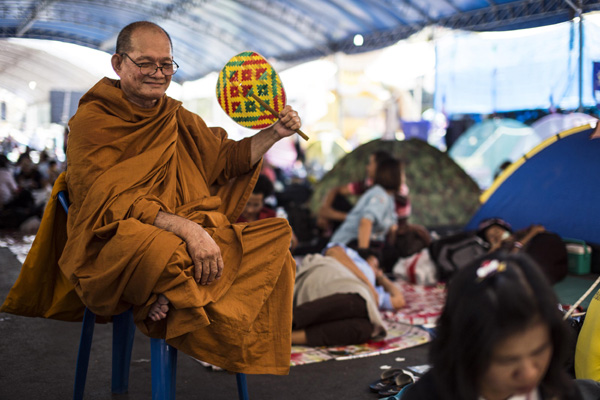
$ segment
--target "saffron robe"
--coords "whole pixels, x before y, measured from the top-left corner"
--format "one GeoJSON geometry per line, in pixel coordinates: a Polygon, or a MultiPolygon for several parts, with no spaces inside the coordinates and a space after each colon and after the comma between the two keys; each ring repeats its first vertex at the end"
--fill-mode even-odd
{"type": "Polygon", "coordinates": [[[234,372],[284,374],[289,372],[291,344],[292,302],[295,264],[289,252],[291,229],[285,219],[274,218],[248,223],[236,223],[258,177],[260,164],[250,166],[250,139],[230,140],[223,129],[207,127],[201,118],[182,107],[181,103],[165,95],[150,109],[139,108],[125,98],[117,81],[104,78],[82,97],[77,113],[71,120],[67,151],[67,172],[57,182],[45,212],[40,229],[20,275],[0,311],[65,320],[80,320],[84,305],[99,316],[109,317],[133,307],[136,326],[148,336],[165,338],[170,345],[196,358],[234,372]],[[152,224],[159,211],[175,214],[201,224],[220,247],[224,265],[223,276],[211,285],[201,286],[194,282],[192,261],[181,238],[152,224]],[[145,317],[159,294],[164,294],[170,302],[167,318],[154,323],[145,317]],[[71,203],[66,224],[56,201],[58,190],[67,187],[71,203]]]}

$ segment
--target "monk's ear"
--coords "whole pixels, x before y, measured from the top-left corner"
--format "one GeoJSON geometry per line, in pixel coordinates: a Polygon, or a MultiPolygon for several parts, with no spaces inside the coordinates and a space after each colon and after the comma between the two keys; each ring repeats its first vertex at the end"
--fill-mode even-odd
{"type": "Polygon", "coordinates": [[[117,74],[117,75],[121,76],[122,65],[123,61],[124,61],[122,56],[118,54],[113,54],[111,58],[111,64],[113,68],[113,69],[117,74]]]}

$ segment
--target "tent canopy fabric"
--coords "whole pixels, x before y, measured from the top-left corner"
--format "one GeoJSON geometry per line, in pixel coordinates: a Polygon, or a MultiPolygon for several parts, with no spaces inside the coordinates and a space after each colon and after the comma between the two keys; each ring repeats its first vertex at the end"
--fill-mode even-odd
{"type": "Polygon", "coordinates": [[[407,163],[405,171],[407,183],[410,189],[410,199],[412,208],[411,223],[423,225],[430,228],[443,227],[461,227],[465,225],[478,208],[480,191],[476,183],[445,153],[419,139],[400,141],[375,140],[362,145],[338,161],[332,169],[313,185],[314,190],[308,205],[315,216],[328,191],[335,187],[347,184],[365,176],[365,169],[370,155],[378,150],[385,150],[407,163]]]}
{"type": "Polygon", "coordinates": [[[494,118],[477,123],[471,127],[460,136],[449,150],[449,155],[478,183],[481,188],[487,188],[491,185],[493,178],[501,164],[506,161],[516,161],[542,141],[532,128],[516,120],[505,118],[494,118]]]}
{"type": "MultiPolygon", "coordinates": [[[[531,0],[434,0],[420,1],[346,0],[219,0],[212,1],[190,0],[109,0],[94,1],[84,0],[0,0],[0,38],[23,38],[56,40],[80,45],[112,53],[119,30],[130,22],[141,20],[150,20],[164,27],[171,35],[174,46],[175,58],[181,68],[174,78],[178,82],[194,80],[221,69],[232,56],[246,50],[252,50],[284,66],[307,61],[339,52],[350,53],[364,52],[385,47],[409,36],[427,26],[440,26],[452,29],[483,30],[504,30],[551,24],[571,19],[574,13],[570,2],[562,0],[535,1],[531,0]],[[354,42],[356,34],[362,35],[363,44],[354,42]]],[[[581,4],[581,11],[588,12],[600,9],[600,0],[584,0],[576,3],[581,4]]],[[[4,87],[2,82],[4,76],[0,74],[0,87],[4,87]]],[[[24,58],[21,67],[29,61],[24,58]]]]}
{"type": "Polygon", "coordinates": [[[572,113],[562,114],[556,113],[545,116],[531,124],[531,126],[539,137],[543,140],[547,139],[549,137],[573,128],[589,124],[597,120],[597,118],[584,113],[574,112],[572,113]]]}
{"type": "Polygon", "coordinates": [[[591,139],[594,129],[589,125],[561,133],[546,140],[507,169],[498,179],[491,188],[482,195],[483,204],[464,229],[475,229],[480,221],[487,218],[498,217],[510,223],[516,231],[536,223],[542,225],[549,231],[556,233],[562,237],[583,240],[589,243],[600,243],[600,208],[597,203],[600,198],[600,176],[597,172],[600,168],[600,138],[591,139]]]}

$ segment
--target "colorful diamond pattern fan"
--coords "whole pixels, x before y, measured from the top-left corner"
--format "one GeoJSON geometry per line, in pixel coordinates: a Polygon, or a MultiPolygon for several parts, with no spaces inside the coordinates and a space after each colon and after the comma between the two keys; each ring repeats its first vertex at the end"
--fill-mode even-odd
{"type": "Polygon", "coordinates": [[[278,118],[264,108],[253,96],[258,97],[279,114],[286,104],[286,95],[280,79],[273,67],[259,53],[248,51],[239,54],[230,59],[220,73],[216,89],[218,101],[223,110],[237,123],[245,127],[253,129],[264,129],[275,123],[278,118]]]}

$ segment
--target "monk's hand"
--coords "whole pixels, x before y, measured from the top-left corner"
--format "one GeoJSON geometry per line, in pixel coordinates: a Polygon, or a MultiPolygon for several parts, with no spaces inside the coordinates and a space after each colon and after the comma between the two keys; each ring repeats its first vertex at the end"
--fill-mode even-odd
{"type": "Polygon", "coordinates": [[[199,225],[195,224],[196,228],[186,234],[185,240],[187,245],[187,250],[191,257],[194,264],[194,277],[197,283],[204,285],[210,284],[219,279],[222,275],[224,265],[220,249],[216,243],[208,233],[199,225]]]}
{"type": "Polygon", "coordinates": [[[279,121],[274,126],[275,131],[280,138],[287,137],[293,134],[296,130],[301,128],[301,120],[297,112],[290,106],[286,105],[282,110],[279,116],[279,121]]]}
{"type": "Polygon", "coordinates": [[[210,284],[221,277],[223,269],[223,261],[220,249],[216,243],[204,228],[198,224],[181,216],[159,211],[154,221],[154,225],[159,228],[174,233],[186,242],[187,250],[194,264],[194,278],[197,283],[204,285],[210,284]]]}

